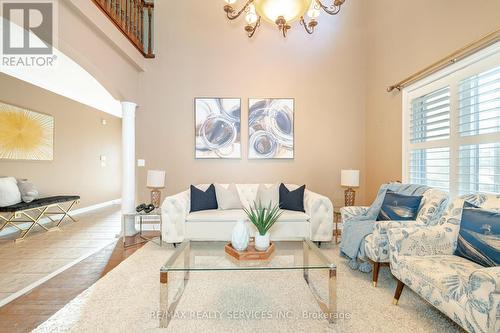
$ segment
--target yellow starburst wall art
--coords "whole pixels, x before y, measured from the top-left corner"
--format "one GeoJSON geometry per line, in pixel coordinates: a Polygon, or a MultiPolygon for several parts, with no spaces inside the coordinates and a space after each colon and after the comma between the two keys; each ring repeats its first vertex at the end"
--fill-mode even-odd
{"type": "Polygon", "coordinates": [[[49,161],[53,160],[54,132],[54,118],[49,115],[39,113],[0,102],[0,159],[19,160],[28,160],[49,161]]]}

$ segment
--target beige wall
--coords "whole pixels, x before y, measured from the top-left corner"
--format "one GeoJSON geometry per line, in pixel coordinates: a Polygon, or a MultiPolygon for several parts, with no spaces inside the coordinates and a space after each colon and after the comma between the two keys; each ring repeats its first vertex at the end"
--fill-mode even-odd
{"type": "Polygon", "coordinates": [[[472,7],[467,0],[425,0],[417,2],[408,0],[348,1],[339,16],[322,15],[317,33],[309,37],[297,23],[286,40],[280,37],[274,27],[264,23],[252,41],[244,36],[242,19],[230,23],[225,19],[219,1],[157,1],[156,12],[157,59],[146,62],[145,74],[92,23],[67,2],[60,2],[60,48],[95,76],[116,98],[140,102],[137,119],[137,157],[147,159],[147,167],[138,169],[138,192],[141,200],[146,200],[145,177],[147,169],[158,168],[167,170],[167,192],[174,193],[192,183],[207,182],[271,182],[280,180],[307,184],[309,188],[327,195],[338,204],[343,201],[339,175],[340,168],[359,168],[362,172],[362,185],[358,192],[358,204],[370,201],[381,183],[401,178],[401,95],[397,92],[389,94],[384,91],[386,87],[499,26],[500,18],[500,2],[496,0],[481,0],[472,7]],[[296,158],[292,161],[249,161],[246,156],[247,138],[247,101],[248,97],[293,97],[296,101],[296,158]],[[193,159],[194,139],[193,98],[200,97],[241,97],[243,101],[242,126],[243,159],[235,161],[221,160],[202,161],[193,159]],[[171,13],[190,13],[188,17],[171,13]]]}
{"type": "MultiPolygon", "coordinates": [[[[141,200],[148,200],[148,193],[145,187],[146,170],[159,168],[167,171],[167,193],[174,193],[184,189],[190,184],[208,182],[273,182],[282,181],[305,184],[311,189],[329,196],[337,203],[343,203],[343,191],[340,185],[340,168],[359,168],[365,175],[364,160],[365,150],[364,121],[365,99],[366,49],[363,2],[350,1],[339,16],[322,18],[316,34],[308,36],[300,25],[295,24],[287,39],[283,39],[275,28],[265,23],[251,41],[244,35],[244,19],[233,22],[226,21],[222,10],[223,2],[186,0],[182,1],[156,1],[157,58],[149,63],[147,71],[141,75],[140,106],[137,115],[137,157],[146,159],[147,166],[138,170],[138,187],[141,200]],[[291,161],[248,161],[247,156],[247,100],[251,97],[295,97],[295,159],[291,161]],[[243,106],[242,114],[243,158],[239,160],[194,160],[194,121],[193,98],[208,97],[241,97],[243,106]]],[[[359,203],[364,202],[364,183],[358,193],[359,203]]]]}
{"type": "Polygon", "coordinates": [[[5,75],[0,73],[0,101],[55,116],[55,128],[54,161],[16,161],[0,160],[0,175],[5,175],[28,179],[35,184],[43,196],[73,194],[79,194],[82,198],[79,208],[121,198],[121,168],[120,164],[121,148],[121,119],[117,118],[5,75]],[[100,155],[107,155],[107,166],[103,168],[100,164],[100,155]],[[101,119],[107,119],[107,126],[101,125],[101,119]]]}
{"type": "Polygon", "coordinates": [[[139,74],[143,71],[129,58],[141,53],[133,48],[122,49],[112,42],[105,32],[114,33],[115,38],[120,38],[122,43],[129,43],[121,33],[116,34],[117,29],[91,1],[82,0],[59,0],[58,14],[58,46],[59,50],[71,58],[91,74],[112,94],[115,99],[135,102],[138,98],[138,90],[139,74]],[[93,16],[97,14],[105,20],[92,21],[88,18],[93,16]],[[85,1],[91,5],[86,10],[80,3],[85,1]],[[126,52],[132,53],[127,56],[126,52]]]}
{"type": "Polygon", "coordinates": [[[402,176],[402,109],[402,101],[400,92],[387,93],[385,88],[444,57],[467,44],[500,27],[500,0],[482,0],[473,2],[466,0],[424,0],[420,1],[400,0],[378,0],[376,1],[364,1],[367,7],[368,51],[369,56],[367,77],[366,120],[366,163],[367,169],[366,180],[368,201],[374,197],[380,184],[392,180],[399,180],[402,176]]]}

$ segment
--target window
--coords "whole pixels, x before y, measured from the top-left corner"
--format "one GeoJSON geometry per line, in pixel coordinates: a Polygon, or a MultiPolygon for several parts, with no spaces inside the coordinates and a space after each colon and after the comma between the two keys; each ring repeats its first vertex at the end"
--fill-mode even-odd
{"type": "Polygon", "coordinates": [[[411,141],[412,143],[429,141],[449,138],[450,134],[450,90],[448,86],[426,95],[416,98],[412,101],[410,126],[411,128],[411,141]]]}
{"type": "Polygon", "coordinates": [[[500,66],[488,71],[473,76],[461,81],[459,87],[459,131],[461,136],[468,136],[500,132],[500,66]]]}
{"type": "Polygon", "coordinates": [[[464,194],[478,192],[491,192],[500,193],[500,143],[488,143],[490,144],[467,145],[460,146],[459,157],[459,193],[464,194]]]}
{"type": "Polygon", "coordinates": [[[490,47],[404,90],[403,115],[403,146],[404,154],[403,177],[405,182],[422,184],[448,191],[452,196],[478,192],[491,192],[500,193],[500,42],[490,47]]]}
{"type": "Polygon", "coordinates": [[[417,184],[421,184],[442,189],[442,190],[449,191],[449,183],[450,155],[450,151],[448,147],[443,148],[417,149],[411,151],[410,168],[410,183],[417,184]]]}

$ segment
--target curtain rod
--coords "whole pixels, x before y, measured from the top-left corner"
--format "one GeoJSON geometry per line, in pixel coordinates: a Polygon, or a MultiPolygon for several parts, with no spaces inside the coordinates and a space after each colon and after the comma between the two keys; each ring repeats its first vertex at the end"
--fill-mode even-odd
{"type": "Polygon", "coordinates": [[[401,81],[387,88],[387,92],[391,92],[395,89],[400,90],[406,86],[434,73],[465,58],[470,55],[478,51],[496,43],[496,42],[500,41],[500,27],[498,29],[469,44],[446,57],[421,70],[401,81]]]}

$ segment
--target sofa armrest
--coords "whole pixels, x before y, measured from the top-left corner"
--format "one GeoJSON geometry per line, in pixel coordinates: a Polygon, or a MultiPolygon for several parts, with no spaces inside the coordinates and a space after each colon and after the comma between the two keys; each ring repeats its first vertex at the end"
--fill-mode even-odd
{"type": "Polygon", "coordinates": [[[369,207],[365,206],[346,206],[348,207],[344,207],[340,208],[341,217],[343,222],[353,218],[364,214],[368,211],[369,207]]]}
{"type": "Polygon", "coordinates": [[[488,330],[487,332],[497,332],[500,325],[499,319],[497,312],[500,308],[500,267],[497,266],[478,269],[471,274],[469,278],[469,286],[470,290],[468,294],[471,314],[471,317],[480,318],[482,317],[488,330]]]}
{"type": "Polygon", "coordinates": [[[379,262],[389,262],[389,244],[387,231],[391,229],[402,228],[407,228],[415,226],[415,221],[376,221],[373,228],[373,233],[369,237],[365,238],[365,244],[364,248],[367,257],[374,261],[379,262]]]}
{"type": "Polygon", "coordinates": [[[404,256],[419,256],[436,255],[440,254],[449,255],[453,254],[456,241],[450,233],[448,229],[441,226],[426,227],[414,225],[406,228],[396,228],[388,229],[389,253],[389,257],[391,272],[397,279],[401,280],[401,275],[400,271],[404,266],[404,256]],[[399,266],[402,262],[402,267],[399,266]]]}
{"type": "Polygon", "coordinates": [[[310,218],[310,237],[311,241],[324,242],[331,241],[333,236],[333,205],[330,199],[325,196],[310,191],[306,191],[304,199],[304,206],[306,213],[310,218]]]}
{"type": "Polygon", "coordinates": [[[416,221],[376,221],[374,227],[374,234],[380,235],[386,235],[389,229],[402,228],[412,227],[416,225],[416,221]]]}
{"type": "Polygon", "coordinates": [[[190,192],[188,190],[172,196],[166,197],[161,207],[162,221],[162,238],[168,243],[179,243],[184,241],[184,224],[189,213],[190,209],[190,192]]]}

